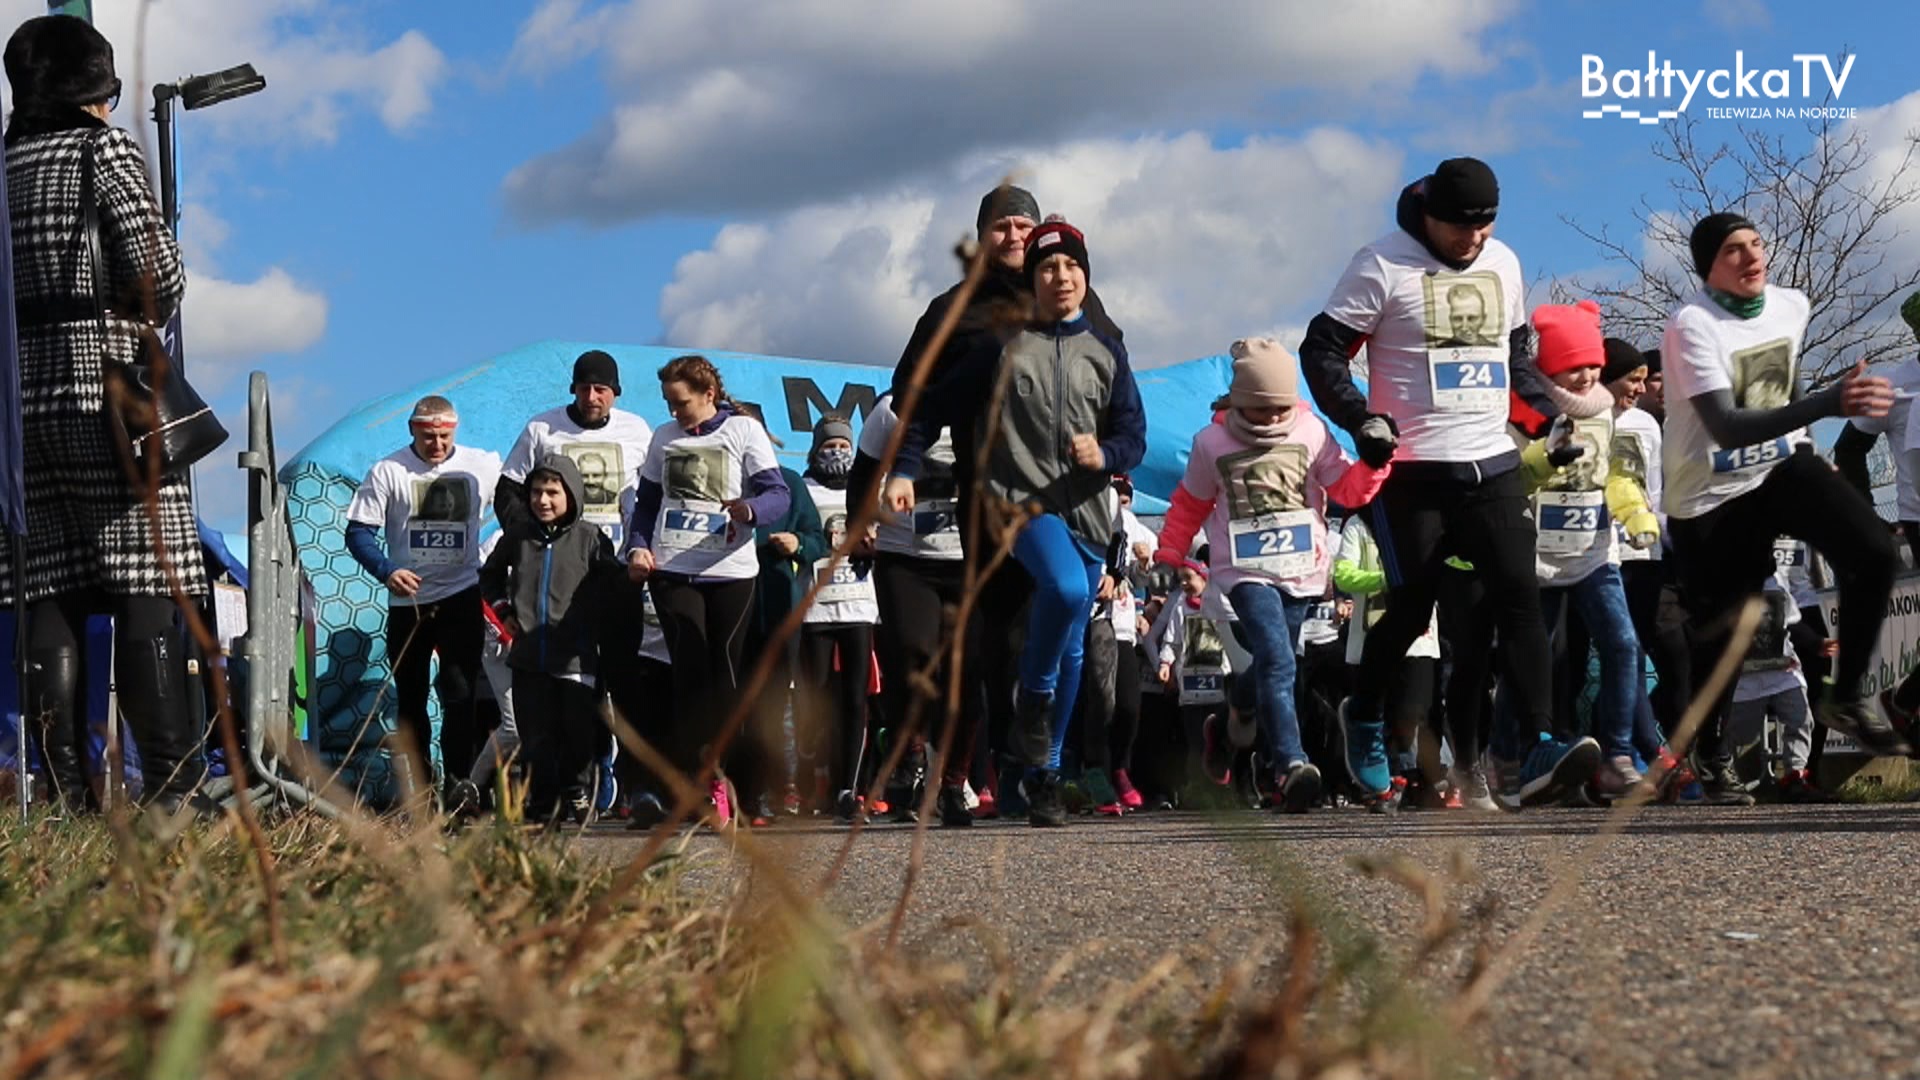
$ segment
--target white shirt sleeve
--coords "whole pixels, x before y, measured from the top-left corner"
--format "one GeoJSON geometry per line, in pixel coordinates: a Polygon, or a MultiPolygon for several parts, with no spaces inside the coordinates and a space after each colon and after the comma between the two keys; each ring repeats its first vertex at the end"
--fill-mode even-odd
{"type": "Polygon", "coordinates": [[[1323,310],[1328,315],[1348,328],[1364,334],[1372,334],[1377,328],[1386,306],[1390,288],[1382,262],[1370,246],[1356,254],[1336,285],[1323,310]]]}
{"type": "MultiPolygon", "coordinates": [[[[737,422],[745,429],[740,448],[742,471],[741,478],[743,496],[746,478],[764,471],[778,468],[778,460],[765,428],[749,417],[741,416],[737,422]]],[[[729,421],[729,426],[734,425],[737,421],[729,421]]]]}
{"type": "Polygon", "coordinates": [[[1669,395],[1686,400],[1717,391],[1732,389],[1730,374],[1715,335],[1693,313],[1695,309],[1690,305],[1680,309],[1669,323],[1662,344],[1662,363],[1669,395]]]}
{"type": "Polygon", "coordinates": [[[350,523],[368,525],[378,528],[385,528],[389,496],[389,486],[385,480],[384,461],[376,463],[356,490],[347,510],[347,518],[350,523]]]}
{"type": "Polygon", "coordinates": [[[534,424],[530,422],[524,429],[513,445],[501,470],[501,475],[517,483],[523,483],[526,477],[532,470],[538,451],[538,441],[534,424]]]}

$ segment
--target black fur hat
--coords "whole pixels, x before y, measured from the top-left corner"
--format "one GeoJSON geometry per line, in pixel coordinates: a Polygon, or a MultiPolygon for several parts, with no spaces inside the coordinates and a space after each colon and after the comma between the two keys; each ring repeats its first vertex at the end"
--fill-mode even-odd
{"type": "Polygon", "coordinates": [[[107,101],[118,92],[120,83],[115,74],[112,46],[100,32],[84,19],[68,15],[45,15],[26,20],[12,35],[4,50],[4,66],[16,109],[48,105],[84,106],[107,101]]]}

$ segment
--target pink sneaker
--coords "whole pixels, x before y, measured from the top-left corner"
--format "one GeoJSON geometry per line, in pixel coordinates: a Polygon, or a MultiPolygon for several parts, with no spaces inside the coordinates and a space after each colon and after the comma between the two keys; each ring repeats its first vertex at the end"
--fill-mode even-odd
{"type": "Polygon", "coordinates": [[[710,799],[712,806],[712,817],[717,828],[726,828],[731,825],[732,813],[727,781],[721,778],[715,778],[710,783],[710,799]]]}
{"type": "Polygon", "coordinates": [[[1144,806],[1144,799],[1131,782],[1126,769],[1114,769],[1112,775],[1113,785],[1119,797],[1120,805],[1128,812],[1140,811],[1144,806]]]}

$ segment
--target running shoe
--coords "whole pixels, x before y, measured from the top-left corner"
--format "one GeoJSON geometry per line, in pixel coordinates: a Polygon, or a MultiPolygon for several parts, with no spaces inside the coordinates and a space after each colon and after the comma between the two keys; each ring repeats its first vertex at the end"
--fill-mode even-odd
{"type": "Polygon", "coordinates": [[[1288,813],[1304,814],[1317,803],[1323,789],[1322,777],[1318,768],[1309,762],[1301,761],[1293,764],[1277,777],[1277,786],[1274,793],[1276,808],[1288,813]]]}
{"type": "Polygon", "coordinates": [[[968,827],[972,825],[974,817],[967,804],[966,792],[963,786],[942,785],[937,797],[937,807],[940,824],[946,828],[968,827]]]}
{"type": "Polygon", "coordinates": [[[1596,775],[1594,785],[1602,799],[1610,801],[1627,796],[1642,783],[1643,778],[1630,755],[1613,755],[1605,759],[1596,775]]]}
{"type": "Polygon", "coordinates": [[[1780,802],[1797,804],[1822,803],[1834,801],[1831,796],[1814,783],[1809,770],[1803,768],[1787,771],[1776,781],[1775,792],[1780,802]]]}
{"type": "Polygon", "coordinates": [[[754,810],[749,820],[749,827],[754,828],[766,828],[772,826],[777,818],[771,795],[762,794],[755,801],[754,810]]]}
{"type": "Polygon", "coordinates": [[[1085,770],[1082,776],[1081,783],[1095,813],[1105,816],[1119,817],[1126,812],[1119,795],[1110,781],[1106,770],[1096,767],[1085,770]]]}
{"type": "Polygon", "coordinates": [[[1341,725],[1345,732],[1346,752],[1344,756],[1347,768],[1364,802],[1376,802],[1394,786],[1394,778],[1390,772],[1384,740],[1384,725],[1376,716],[1363,722],[1351,713],[1352,698],[1343,700],[1339,708],[1341,725]]]}
{"type": "Polygon", "coordinates": [[[1479,812],[1499,812],[1501,808],[1494,798],[1483,766],[1476,764],[1465,770],[1456,765],[1451,776],[1451,791],[1459,795],[1459,804],[1462,808],[1479,812]]]}
{"type": "Polygon", "coordinates": [[[860,798],[851,789],[843,789],[837,795],[835,801],[835,820],[837,824],[850,825],[862,818],[862,807],[860,798]]]}
{"type": "Polygon", "coordinates": [[[991,786],[980,789],[977,795],[975,804],[971,809],[972,816],[981,819],[993,819],[999,817],[999,810],[993,788],[991,786]]]}
{"type": "Polygon", "coordinates": [[[1861,699],[1846,701],[1823,699],[1816,708],[1817,718],[1830,729],[1851,737],[1865,749],[1876,756],[1909,756],[1914,749],[1888,719],[1871,702],[1861,699]]]}
{"type": "Polygon", "coordinates": [[[564,805],[570,819],[575,823],[582,826],[591,824],[595,816],[595,810],[591,796],[586,787],[574,786],[567,790],[564,800],[564,805]]]}
{"type": "Polygon", "coordinates": [[[725,779],[717,777],[710,781],[710,792],[711,816],[714,827],[718,829],[727,829],[733,825],[731,802],[728,783],[725,779]]]}
{"type": "Polygon", "coordinates": [[[1573,742],[1566,742],[1543,735],[1529,754],[1520,771],[1519,802],[1525,806],[1537,806],[1557,802],[1570,791],[1591,780],[1600,763],[1601,753],[1598,742],[1588,736],[1573,742]]]}
{"type": "Polygon", "coordinates": [[[1126,769],[1115,769],[1112,774],[1113,784],[1123,808],[1128,812],[1137,812],[1145,807],[1145,799],[1134,786],[1126,769]]]}
{"type": "Polygon", "coordinates": [[[650,792],[641,792],[632,797],[629,804],[629,814],[626,827],[629,831],[648,831],[667,818],[667,810],[659,798],[650,792]]]}
{"type": "Polygon", "coordinates": [[[1029,790],[1028,820],[1030,825],[1037,827],[1059,827],[1067,824],[1067,812],[1062,798],[1060,773],[1049,769],[1040,769],[1034,774],[1029,790]]]}
{"type": "Polygon", "coordinates": [[[783,797],[782,811],[789,816],[800,816],[802,808],[802,801],[796,785],[788,784],[783,797]]]}
{"type": "Polygon", "coordinates": [[[1202,727],[1203,746],[1202,767],[1208,779],[1218,785],[1225,786],[1231,784],[1234,749],[1221,725],[1218,713],[1207,715],[1202,727]]]}
{"type": "Polygon", "coordinates": [[[476,817],[481,813],[482,803],[482,796],[477,784],[469,779],[461,779],[450,785],[446,801],[448,815],[460,817],[476,817]]]}

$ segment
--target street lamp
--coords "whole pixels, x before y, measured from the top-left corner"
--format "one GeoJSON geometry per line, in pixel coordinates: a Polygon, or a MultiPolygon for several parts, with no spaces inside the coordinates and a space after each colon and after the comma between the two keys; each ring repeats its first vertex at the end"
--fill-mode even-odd
{"type": "Polygon", "coordinates": [[[197,110],[263,90],[267,81],[249,64],[243,64],[208,75],[190,76],[175,83],[155,85],[153,118],[157,126],[162,210],[169,229],[178,234],[178,196],[173,127],[175,101],[188,110],[197,110]]]}

